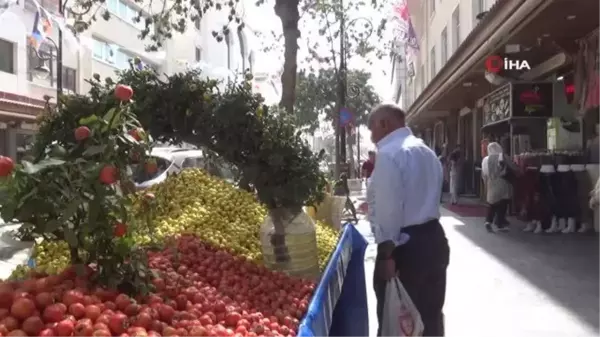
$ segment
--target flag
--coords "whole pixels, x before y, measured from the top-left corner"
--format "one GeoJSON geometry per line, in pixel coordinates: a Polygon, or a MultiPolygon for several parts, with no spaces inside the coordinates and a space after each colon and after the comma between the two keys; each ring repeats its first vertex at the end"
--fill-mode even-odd
{"type": "Polygon", "coordinates": [[[417,51],[419,50],[419,43],[413,26],[411,21],[409,19],[408,28],[408,29],[406,41],[407,46],[417,51]]]}
{"type": "Polygon", "coordinates": [[[419,42],[411,19],[408,5],[406,0],[399,0],[399,2],[394,5],[392,9],[394,21],[396,22],[395,31],[395,37],[400,45],[404,46],[404,59],[406,62],[407,76],[413,76],[417,73],[414,64],[414,60],[419,50],[419,42]]]}
{"type": "Polygon", "coordinates": [[[396,38],[398,38],[402,44],[405,44],[414,49],[419,51],[419,46],[418,41],[415,30],[410,17],[409,9],[406,0],[401,0],[393,6],[393,16],[396,22],[396,38]]]}
{"type": "Polygon", "coordinates": [[[40,47],[50,34],[51,34],[53,25],[52,22],[52,16],[43,8],[35,1],[33,1],[37,9],[35,14],[33,27],[31,35],[29,37],[29,43],[35,50],[39,50],[40,47]]]}

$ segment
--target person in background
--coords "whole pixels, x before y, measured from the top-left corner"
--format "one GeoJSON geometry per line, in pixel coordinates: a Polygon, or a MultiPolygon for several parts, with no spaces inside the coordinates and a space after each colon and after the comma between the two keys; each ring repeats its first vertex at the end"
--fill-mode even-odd
{"type": "Polygon", "coordinates": [[[368,158],[362,165],[362,177],[366,179],[370,178],[372,174],[374,169],[375,161],[376,156],[375,151],[368,151],[368,158]]]}
{"type": "Polygon", "coordinates": [[[489,232],[508,231],[506,216],[507,210],[512,193],[512,188],[511,184],[504,175],[505,170],[510,170],[516,174],[519,170],[509,157],[503,153],[503,150],[499,143],[493,142],[488,145],[487,151],[488,155],[482,160],[482,178],[486,187],[486,200],[489,206],[487,212],[485,226],[489,232]]]}
{"type": "Polygon", "coordinates": [[[375,163],[376,154],[375,151],[368,151],[368,158],[362,165],[362,175],[361,175],[366,181],[366,185],[368,186],[370,179],[374,169],[375,163]]]}
{"type": "Polygon", "coordinates": [[[378,335],[381,335],[381,327],[386,287],[389,280],[398,277],[420,314],[424,325],[423,336],[444,336],[444,325],[443,310],[446,288],[446,272],[449,261],[449,247],[444,230],[439,221],[440,215],[439,205],[440,189],[443,179],[441,163],[435,153],[405,126],[405,112],[395,104],[384,104],[375,108],[369,116],[367,125],[371,132],[371,137],[378,150],[376,163],[367,193],[369,216],[375,240],[378,246],[374,277],[374,287],[377,300],[377,313],[380,325],[378,335]]]}
{"type": "Polygon", "coordinates": [[[458,197],[460,173],[462,161],[462,156],[460,148],[456,148],[449,156],[449,180],[450,200],[451,204],[456,205],[458,202],[458,197]]]}
{"type": "Polygon", "coordinates": [[[592,192],[590,193],[590,197],[589,206],[594,212],[594,221],[598,221],[597,220],[600,216],[600,177],[599,177],[592,192]]]}
{"type": "Polygon", "coordinates": [[[441,187],[440,199],[440,203],[443,203],[443,196],[445,188],[445,186],[447,183],[447,173],[446,166],[447,168],[446,162],[446,158],[440,155],[438,155],[438,158],[440,162],[442,169],[442,173],[443,177],[441,187]]]}

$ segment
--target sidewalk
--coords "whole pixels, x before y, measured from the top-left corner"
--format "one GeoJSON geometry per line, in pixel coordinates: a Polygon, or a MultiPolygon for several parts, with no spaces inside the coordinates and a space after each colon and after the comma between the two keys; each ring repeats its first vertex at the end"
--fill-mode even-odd
{"type": "MultiPolygon", "coordinates": [[[[451,247],[451,260],[447,276],[447,291],[445,308],[446,326],[446,336],[561,336],[582,336],[599,335],[599,270],[598,237],[582,235],[534,235],[520,231],[523,224],[515,219],[511,219],[513,230],[508,233],[492,234],[483,229],[483,218],[463,218],[441,207],[441,220],[451,247]]],[[[365,255],[365,273],[368,295],[370,335],[375,336],[377,328],[377,320],[375,312],[375,297],[371,287],[376,251],[368,222],[362,220],[355,226],[370,244],[365,255]]]]}
{"type": "Polygon", "coordinates": [[[22,242],[15,239],[12,235],[13,231],[18,229],[20,225],[6,224],[0,219],[0,281],[8,278],[17,266],[27,263],[31,255],[33,246],[33,242],[22,242]]]}

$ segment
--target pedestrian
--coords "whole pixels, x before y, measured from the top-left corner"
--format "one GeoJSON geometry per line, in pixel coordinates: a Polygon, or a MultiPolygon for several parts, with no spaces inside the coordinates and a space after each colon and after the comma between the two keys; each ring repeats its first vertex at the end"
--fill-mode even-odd
{"type": "Polygon", "coordinates": [[[442,173],[443,177],[441,186],[440,195],[440,203],[443,203],[443,198],[446,182],[447,184],[446,163],[446,158],[440,155],[438,155],[438,158],[442,167],[442,173]]]}
{"type": "Polygon", "coordinates": [[[450,200],[451,204],[456,205],[458,202],[459,178],[462,159],[460,148],[457,148],[450,154],[449,159],[449,180],[450,200]]]}
{"type": "Polygon", "coordinates": [[[424,325],[423,336],[444,336],[443,312],[446,286],[446,271],[449,261],[449,248],[445,233],[439,221],[440,213],[439,209],[440,189],[442,182],[442,167],[435,153],[418,138],[414,136],[409,128],[405,126],[405,114],[401,108],[393,104],[385,104],[377,107],[369,114],[368,125],[373,143],[377,146],[377,159],[368,191],[369,217],[378,249],[374,277],[374,286],[377,299],[377,313],[379,321],[378,335],[381,335],[382,316],[387,282],[395,276],[399,278],[420,314],[424,325]]]}
{"type": "Polygon", "coordinates": [[[501,146],[498,142],[493,142],[488,144],[487,151],[488,155],[482,160],[482,178],[486,188],[486,200],[488,204],[488,208],[485,223],[486,229],[491,232],[504,231],[508,231],[508,222],[506,219],[506,214],[512,193],[512,186],[509,176],[517,174],[519,170],[508,155],[504,154],[501,146]]]}
{"type": "Polygon", "coordinates": [[[376,156],[375,151],[368,151],[368,159],[363,163],[362,168],[362,176],[365,180],[366,185],[368,186],[370,179],[371,176],[374,169],[375,161],[376,156]]]}

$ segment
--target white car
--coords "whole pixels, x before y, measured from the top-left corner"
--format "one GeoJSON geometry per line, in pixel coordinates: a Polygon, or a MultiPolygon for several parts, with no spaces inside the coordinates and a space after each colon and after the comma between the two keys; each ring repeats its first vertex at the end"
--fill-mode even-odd
{"type": "Polygon", "coordinates": [[[153,148],[149,157],[153,157],[156,161],[158,168],[156,174],[150,175],[142,169],[135,173],[134,178],[137,190],[144,189],[156,184],[163,182],[167,178],[169,174],[177,173],[186,168],[201,168],[207,170],[212,174],[220,177],[228,181],[233,182],[233,173],[228,169],[224,167],[219,167],[210,163],[206,160],[202,150],[194,150],[178,148],[153,148]]]}

